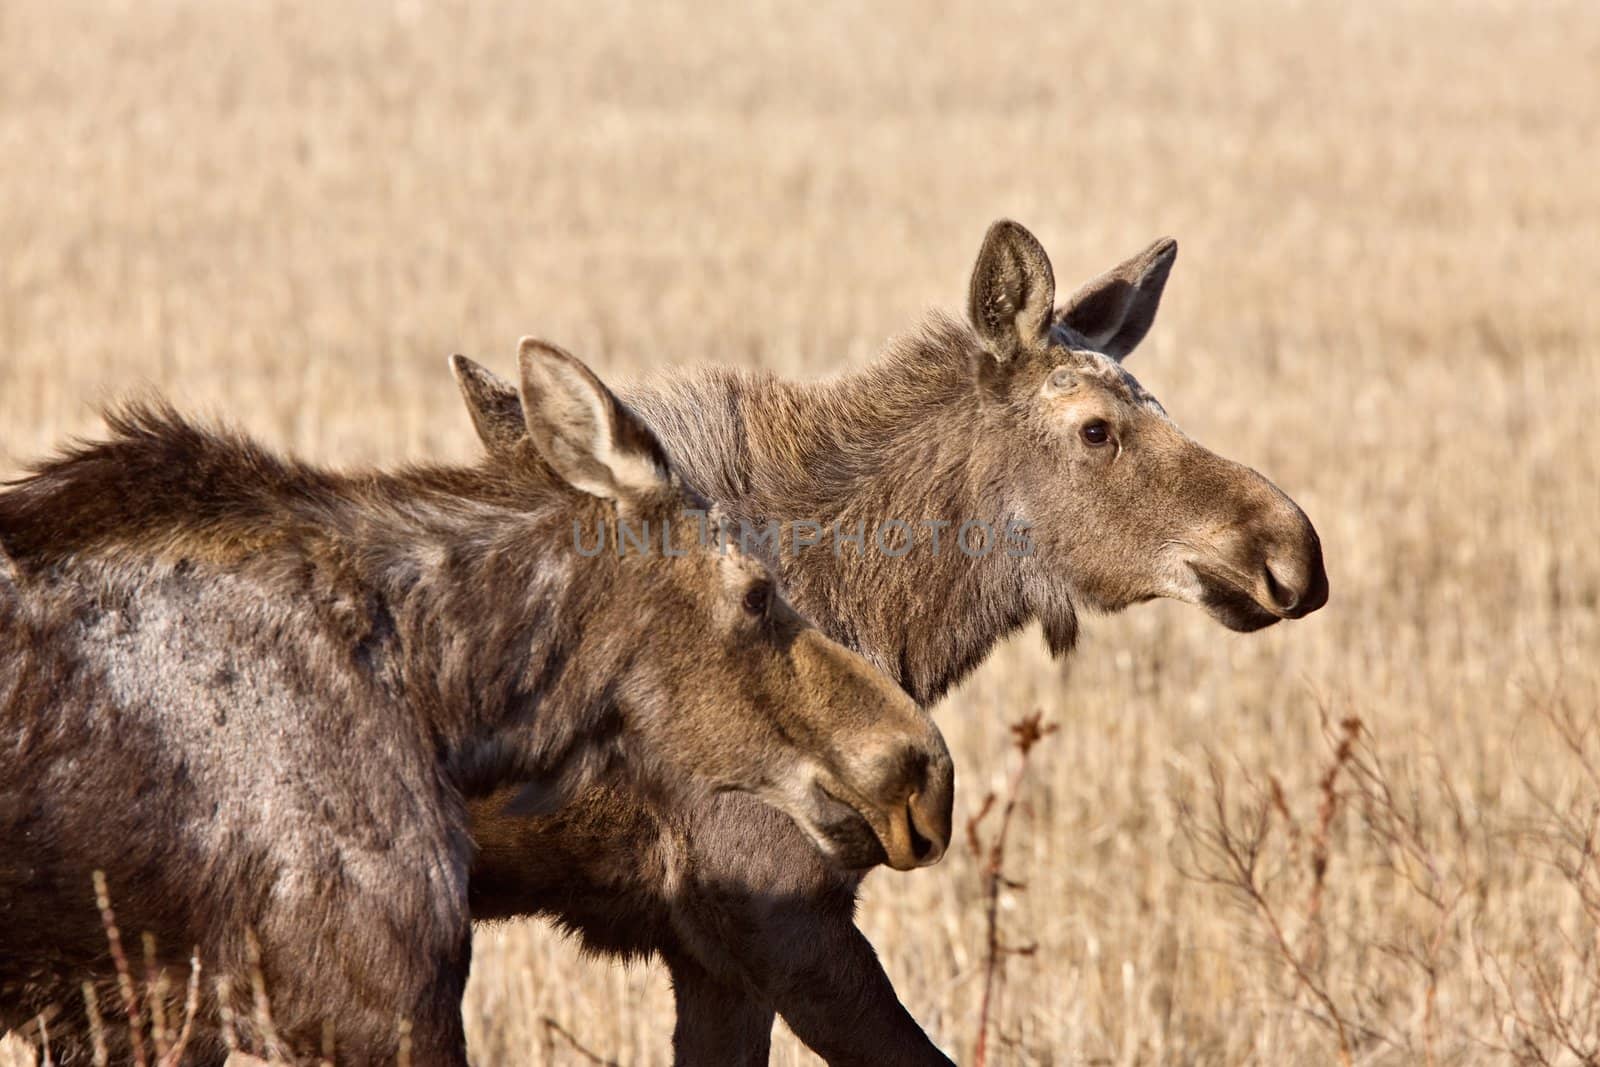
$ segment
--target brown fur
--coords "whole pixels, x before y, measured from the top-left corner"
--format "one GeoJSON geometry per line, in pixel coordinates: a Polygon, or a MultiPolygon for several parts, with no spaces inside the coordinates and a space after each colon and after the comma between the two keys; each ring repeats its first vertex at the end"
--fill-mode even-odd
{"type": "MultiPolygon", "coordinates": [[[[240,1018],[250,1020],[251,937],[257,938],[276,1036],[246,1022],[243,1036],[257,1051],[310,1060],[331,1036],[343,1062],[392,1062],[405,1017],[416,1063],[466,1063],[460,1005],[470,957],[465,800],[510,782],[533,782],[520,799],[555,806],[596,779],[620,773],[636,793],[668,808],[719,790],[744,790],[780,805],[830,854],[853,867],[887,857],[908,866],[937,859],[949,835],[950,771],[942,740],[910,699],[775,598],[751,612],[749,594],[771,582],[760,563],[698,542],[686,523],[672,538],[677,553],[579,555],[570,545],[574,519],[668,522],[699,500],[674,477],[656,440],[582,365],[559,351],[524,343],[521,416],[528,427],[479,467],[340,475],[279,458],[240,437],[198,428],[161,406],[114,413],[109,440],[68,451],[0,497],[0,1028],[46,1021],[58,1063],[85,1059],[80,982],[99,981],[112,1005],[107,943],[92,902],[91,871],[104,870],[125,936],[152,933],[177,991],[196,948],[209,978],[231,978],[240,1018]]],[[[223,1055],[215,998],[208,998],[194,1056],[212,1062],[223,1055]]]]}
{"type": "MultiPolygon", "coordinates": [[[[859,650],[926,706],[973,669],[1002,638],[1035,619],[1058,656],[1074,647],[1080,610],[1113,611],[1159,595],[1195,601],[1231,628],[1246,630],[1317,610],[1328,595],[1318,538],[1302,512],[1264,478],[1187,440],[1119,363],[1150,327],[1177,245],[1165,239],[1091,282],[1057,310],[1048,259],[1031,235],[1012,222],[992,228],[973,274],[969,326],[941,316],[860,374],[802,385],[727,369],[675,376],[624,394],[670,448],[689,481],[743,519],[875,521],[885,517],[1032,522],[1033,557],[933,555],[926,539],[903,559],[811,547],[774,560],[795,604],[835,638],[859,650]],[[1084,427],[1103,422],[1106,443],[1088,444],[1084,427]]],[[[773,1011],[830,1064],[945,1063],[901,1005],[871,948],[851,923],[855,881],[815,861],[780,820],[737,798],[715,798],[686,813],[665,811],[612,790],[596,789],[548,820],[502,818],[492,803],[473,805],[474,832],[482,850],[471,877],[474,918],[551,915],[599,952],[662,955],[672,972],[680,1012],[674,1045],[680,1063],[765,1063],[773,1011]],[[664,871],[685,872],[670,892],[662,887],[664,871]]]]}

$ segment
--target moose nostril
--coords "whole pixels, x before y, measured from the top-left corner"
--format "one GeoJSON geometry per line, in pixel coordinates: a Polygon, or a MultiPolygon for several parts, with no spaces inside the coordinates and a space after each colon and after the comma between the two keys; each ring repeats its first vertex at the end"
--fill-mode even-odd
{"type": "Polygon", "coordinates": [[[1291,611],[1296,607],[1299,601],[1299,595],[1291,586],[1287,585],[1278,579],[1271,566],[1267,565],[1264,569],[1267,592],[1273,604],[1281,610],[1286,612],[1291,611]]]}
{"type": "Polygon", "coordinates": [[[937,862],[945,855],[949,845],[953,810],[953,770],[947,757],[940,756],[929,761],[926,780],[906,798],[904,809],[907,848],[915,866],[926,866],[937,862]]]}
{"type": "Polygon", "coordinates": [[[929,858],[937,847],[933,841],[923,835],[918,824],[917,814],[913,805],[913,798],[908,798],[906,805],[906,814],[910,848],[915,858],[919,863],[929,858]]]}

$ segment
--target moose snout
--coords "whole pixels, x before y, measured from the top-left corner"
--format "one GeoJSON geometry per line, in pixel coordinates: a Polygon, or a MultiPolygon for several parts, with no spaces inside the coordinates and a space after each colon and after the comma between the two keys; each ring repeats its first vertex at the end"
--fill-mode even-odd
{"type": "Polygon", "coordinates": [[[936,732],[937,750],[914,743],[898,742],[888,750],[873,754],[861,750],[831,772],[823,768],[812,780],[797,820],[808,830],[826,855],[846,869],[863,869],[883,863],[902,871],[937,863],[947,850],[951,833],[954,786],[953,765],[936,732]]]}
{"type": "Polygon", "coordinates": [[[805,762],[807,776],[801,793],[785,806],[829,858],[843,868],[858,869],[883,863],[904,871],[938,862],[947,850],[951,835],[954,783],[953,764],[943,737],[933,719],[887,676],[859,656],[813,633],[795,644],[795,659],[818,679],[818,730],[827,740],[821,760],[805,762]]]}
{"type": "Polygon", "coordinates": [[[909,781],[896,790],[904,799],[886,806],[886,829],[880,836],[889,866],[899,870],[909,870],[937,863],[945,853],[950,839],[954,796],[953,765],[941,742],[938,753],[930,754],[924,749],[907,752],[900,762],[903,766],[915,769],[909,781]]]}
{"type": "Polygon", "coordinates": [[[1196,445],[1188,455],[1195,483],[1204,483],[1210,497],[1199,526],[1201,537],[1172,539],[1173,544],[1187,544],[1196,551],[1186,561],[1196,583],[1180,595],[1202,605],[1213,618],[1236,632],[1253,632],[1283,620],[1301,619],[1325,606],[1330,592],[1319,536],[1305,512],[1287,495],[1254,470],[1211,453],[1196,445]]]}

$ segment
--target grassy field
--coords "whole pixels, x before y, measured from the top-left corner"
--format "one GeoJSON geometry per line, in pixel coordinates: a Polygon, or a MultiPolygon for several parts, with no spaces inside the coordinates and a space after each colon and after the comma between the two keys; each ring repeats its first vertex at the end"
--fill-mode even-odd
{"type": "MultiPolygon", "coordinates": [[[[1036,632],[1008,644],[938,711],[960,768],[960,819],[1011,769],[1006,723],[1037,708],[1061,728],[1036,750],[1011,843],[1000,916],[1007,939],[1039,948],[1009,961],[990,1062],[1029,1064],[1306,1063],[1369,1063],[1579,1062],[1600,1043],[1600,881],[1587,863],[1600,782],[1600,555],[1600,14],[1590,3],[1125,3],[1091,11],[1052,5],[750,4],[690,15],[661,4],[325,5],[10,1],[0,5],[0,466],[7,475],[67,435],[97,430],[97,404],[151,384],[302,454],[337,463],[471,457],[475,442],[444,362],[456,350],[506,369],[522,332],[562,342],[613,379],[662,365],[718,360],[811,377],[862,363],[934,305],[959,310],[984,227],[1009,214],[1044,240],[1063,291],[1165,233],[1183,247],[1159,321],[1131,367],[1194,437],[1266,473],[1302,504],[1324,537],[1333,598],[1323,613],[1249,637],[1226,633],[1193,608],[1162,603],[1092,622],[1070,665],[1051,663],[1036,632]],[[1340,719],[1365,723],[1349,760],[1334,754],[1340,719]]],[[[590,1063],[548,1020],[603,1058],[641,1067],[670,1061],[671,996],[662,970],[588,960],[546,928],[525,924],[481,933],[466,1012],[477,1063],[590,1063]]],[[[937,869],[868,879],[861,919],[911,1010],[959,1060],[972,1052],[985,949],[976,857],[960,847],[937,869]]],[[[816,1062],[780,1031],[774,1063],[816,1062]]]]}

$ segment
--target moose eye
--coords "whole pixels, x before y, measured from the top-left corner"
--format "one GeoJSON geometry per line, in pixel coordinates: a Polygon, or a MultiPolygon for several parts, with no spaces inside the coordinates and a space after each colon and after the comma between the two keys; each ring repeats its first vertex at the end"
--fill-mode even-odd
{"type": "Polygon", "coordinates": [[[752,587],[745,594],[743,600],[743,608],[747,614],[758,617],[765,616],[769,609],[772,593],[772,587],[764,583],[752,587]]]}
{"type": "Polygon", "coordinates": [[[1083,439],[1089,446],[1100,446],[1106,444],[1110,438],[1110,430],[1106,422],[1102,420],[1093,420],[1083,425],[1080,432],[1083,439]]]}

